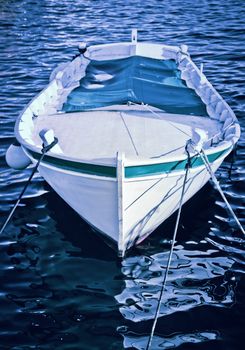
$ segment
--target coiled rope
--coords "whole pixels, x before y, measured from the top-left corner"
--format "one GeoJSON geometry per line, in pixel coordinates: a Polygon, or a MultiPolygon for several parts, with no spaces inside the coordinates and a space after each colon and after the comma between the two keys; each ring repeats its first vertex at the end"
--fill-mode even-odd
{"type": "Polygon", "coordinates": [[[189,140],[186,145],[185,149],[187,153],[188,156],[186,165],[185,169],[185,173],[183,182],[181,194],[179,203],[179,207],[177,215],[173,237],[170,252],[169,252],[167,264],[161,288],[157,306],[151,331],[146,348],[146,350],[150,349],[156,326],[160,311],[160,309],[163,293],[165,289],[165,286],[170,266],[174,247],[176,239],[177,232],[178,230],[183,201],[185,193],[185,189],[187,181],[188,172],[191,167],[191,158],[188,149],[188,145],[191,140],[189,140]]]}
{"type": "Polygon", "coordinates": [[[17,201],[9,214],[0,231],[0,236],[4,231],[5,229],[13,215],[21,200],[27,188],[30,183],[40,164],[43,159],[48,151],[49,151],[58,143],[58,139],[55,137],[54,136],[54,141],[50,144],[46,146],[43,145],[42,151],[41,149],[42,154],[32,171],[30,176],[24,187],[19,196],[17,201]]]}

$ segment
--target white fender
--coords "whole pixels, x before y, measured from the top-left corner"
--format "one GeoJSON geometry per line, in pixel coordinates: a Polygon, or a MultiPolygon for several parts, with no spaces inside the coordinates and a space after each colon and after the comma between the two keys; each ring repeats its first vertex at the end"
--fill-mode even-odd
{"type": "Polygon", "coordinates": [[[14,142],[16,143],[11,144],[8,149],[5,156],[6,161],[9,167],[10,167],[16,170],[22,170],[28,167],[31,163],[31,162],[30,158],[26,155],[21,146],[18,142],[14,142]]]}

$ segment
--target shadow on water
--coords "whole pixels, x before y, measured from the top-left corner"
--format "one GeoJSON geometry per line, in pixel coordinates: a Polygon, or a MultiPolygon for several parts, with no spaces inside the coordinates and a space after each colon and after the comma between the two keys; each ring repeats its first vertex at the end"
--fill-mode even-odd
{"type": "MultiPolygon", "coordinates": [[[[165,270],[176,214],[171,217],[140,245],[130,251],[121,263],[117,259],[116,251],[111,248],[61,199],[45,184],[43,190],[45,194],[24,200],[18,210],[4,237],[1,237],[1,247],[4,258],[2,262],[3,268],[1,279],[2,292],[1,299],[1,310],[6,313],[5,319],[0,322],[2,347],[8,349],[9,343],[16,350],[19,344],[38,345],[40,349],[49,349],[54,346],[60,349],[100,349],[102,343],[104,348],[113,349],[125,348],[144,349],[149,335],[165,270]]],[[[203,217],[215,219],[213,213],[217,213],[216,191],[209,184],[183,207],[182,218],[167,284],[160,310],[160,315],[153,343],[153,349],[169,349],[177,347],[190,349],[192,344],[199,344],[199,348],[208,341],[209,346],[222,338],[216,325],[218,321],[231,337],[235,336],[235,325],[239,326],[240,320],[229,319],[229,313],[239,301],[239,295],[235,296],[237,283],[243,278],[235,275],[242,267],[243,251],[238,249],[242,242],[237,239],[236,250],[232,248],[229,255],[224,248],[223,253],[216,247],[217,241],[212,235],[213,222],[204,222],[203,217]],[[210,308],[217,308],[215,319],[209,319],[210,308]],[[203,196],[207,190],[211,196],[203,196]],[[191,223],[191,214],[195,218],[191,223]]],[[[223,246],[230,247],[228,241],[223,246]]]]}
{"type": "MultiPolygon", "coordinates": [[[[18,209],[14,218],[1,241],[2,254],[4,258],[1,280],[2,293],[1,298],[1,311],[6,314],[6,318],[0,320],[0,337],[2,346],[17,346],[21,344],[32,345],[37,344],[43,349],[49,349],[53,347],[63,349],[81,346],[81,348],[99,348],[99,344],[112,344],[121,340],[115,330],[117,324],[121,323],[121,317],[118,312],[118,307],[114,296],[122,291],[124,285],[122,276],[115,252],[110,248],[96,235],[91,230],[61,199],[51,192],[36,198],[26,199],[18,209]]],[[[110,348],[120,348],[120,344],[110,348]]]]}
{"type": "MultiPolygon", "coordinates": [[[[176,216],[171,217],[138,247],[130,251],[120,265],[114,251],[55,194],[43,182],[39,175],[35,177],[13,219],[0,239],[0,350],[57,349],[61,350],[144,349],[151,327],[174,227],[176,216]]],[[[150,0],[142,6],[142,2],[135,0],[108,2],[102,1],[9,0],[0,2],[0,50],[0,86],[1,90],[0,111],[0,222],[3,222],[29,175],[29,170],[18,172],[8,169],[4,159],[5,152],[13,138],[13,129],[16,117],[33,96],[46,85],[50,72],[57,64],[68,60],[75,54],[77,43],[88,39],[88,44],[123,41],[129,38],[131,28],[139,27],[141,40],[164,42],[173,45],[188,44],[195,64],[204,63],[204,72],[236,113],[242,128],[242,134],[230,182],[228,174],[230,161],[224,162],[218,173],[219,180],[233,208],[243,223],[245,198],[244,177],[245,154],[244,127],[244,72],[243,27],[244,1],[228,0],[222,3],[216,0],[194,3],[190,0],[157,1],[150,0]]],[[[153,349],[181,349],[238,350],[243,349],[245,284],[244,277],[244,239],[229,216],[216,190],[208,185],[184,207],[176,247],[153,343],[153,349]]]]}

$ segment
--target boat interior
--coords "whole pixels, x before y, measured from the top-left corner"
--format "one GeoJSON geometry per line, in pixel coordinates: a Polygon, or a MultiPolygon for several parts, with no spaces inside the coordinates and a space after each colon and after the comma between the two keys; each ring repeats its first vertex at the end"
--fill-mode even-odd
{"type": "Polygon", "coordinates": [[[126,104],[100,108],[92,110],[80,112],[60,113],[49,115],[40,115],[34,121],[34,130],[32,135],[34,144],[41,147],[42,143],[39,133],[45,129],[52,129],[57,138],[62,153],[67,157],[84,160],[88,160],[103,161],[103,163],[111,163],[111,160],[116,158],[117,152],[123,152],[126,158],[157,158],[165,156],[177,157],[184,154],[186,142],[193,137],[193,132],[195,128],[204,130],[207,134],[208,140],[220,132],[222,128],[222,123],[217,120],[202,116],[189,115],[166,113],[159,109],[146,105],[138,105],[126,104]]]}

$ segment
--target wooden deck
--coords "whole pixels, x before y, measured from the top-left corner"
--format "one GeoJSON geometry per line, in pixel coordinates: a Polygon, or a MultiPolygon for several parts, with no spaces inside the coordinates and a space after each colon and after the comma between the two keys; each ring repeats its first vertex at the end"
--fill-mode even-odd
{"type": "Polygon", "coordinates": [[[103,108],[92,111],[72,113],[63,113],[46,116],[40,116],[35,120],[34,125],[33,139],[36,144],[41,145],[41,140],[38,133],[45,128],[54,130],[54,134],[59,140],[59,145],[66,156],[82,159],[114,159],[118,151],[124,152],[126,157],[134,157],[153,158],[162,156],[166,154],[173,155],[179,155],[184,153],[184,148],[187,141],[192,135],[193,128],[200,128],[206,130],[210,137],[219,132],[222,126],[218,121],[203,117],[169,114],[163,112],[155,109],[153,113],[140,106],[113,106],[109,108],[103,108]]]}

